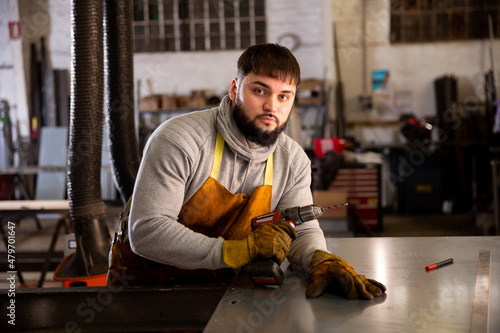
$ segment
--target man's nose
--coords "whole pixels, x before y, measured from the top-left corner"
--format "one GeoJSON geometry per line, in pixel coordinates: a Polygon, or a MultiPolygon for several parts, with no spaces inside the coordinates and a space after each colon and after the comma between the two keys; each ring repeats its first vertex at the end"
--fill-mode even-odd
{"type": "Polygon", "coordinates": [[[264,111],[271,113],[273,113],[277,112],[278,108],[276,107],[278,106],[277,102],[274,97],[269,96],[271,97],[267,98],[264,104],[264,111]]]}

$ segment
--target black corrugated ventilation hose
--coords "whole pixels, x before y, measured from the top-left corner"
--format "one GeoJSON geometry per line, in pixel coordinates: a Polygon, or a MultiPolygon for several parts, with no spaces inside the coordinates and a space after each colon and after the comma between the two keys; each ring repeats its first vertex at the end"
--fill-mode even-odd
{"type": "Polygon", "coordinates": [[[133,14],[133,0],[104,0],[104,39],[106,104],[110,151],[110,160],[115,184],[119,191],[124,205],[132,195],[135,181],[140,162],[139,149],[135,130],[134,113],[133,58],[134,47],[132,26],[133,14]]]}
{"type": "Polygon", "coordinates": [[[61,265],[57,273],[57,278],[92,276],[106,273],[108,268],[108,255],[111,243],[109,232],[104,219],[104,204],[102,200],[100,180],[103,124],[104,120],[103,105],[103,7],[102,0],[72,0],[71,9],[72,37],[72,53],[69,146],[68,157],[68,196],[70,208],[70,217],[74,228],[77,245],[76,255],[72,256],[61,265]]]}

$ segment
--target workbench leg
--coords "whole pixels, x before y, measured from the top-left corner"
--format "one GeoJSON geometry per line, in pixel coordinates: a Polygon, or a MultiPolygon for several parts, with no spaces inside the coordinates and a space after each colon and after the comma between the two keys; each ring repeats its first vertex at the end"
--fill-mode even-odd
{"type": "Polygon", "coordinates": [[[51,259],[52,259],[55,247],[60,231],[61,227],[64,227],[67,235],[70,231],[69,220],[68,216],[62,216],[58,221],[55,231],[54,231],[50,247],[46,257],[45,261],[38,284],[38,288],[42,288],[48,268],[49,268],[51,259]]]}
{"type": "Polygon", "coordinates": [[[25,186],[22,180],[20,175],[16,174],[15,174],[12,179],[10,184],[9,185],[8,192],[6,198],[7,200],[11,200],[14,196],[16,187],[18,187],[20,191],[23,198],[27,200],[31,199],[25,186]]]}
{"type": "MultiPolygon", "coordinates": [[[[8,239],[7,234],[4,228],[3,224],[5,220],[1,217],[0,218],[0,232],[2,236],[2,238],[6,247],[6,251],[8,254],[8,239]]],[[[22,275],[21,271],[16,262],[16,269],[17,275],[22,286],[26,285],[25,284],[25,281],[22,275]]]]}

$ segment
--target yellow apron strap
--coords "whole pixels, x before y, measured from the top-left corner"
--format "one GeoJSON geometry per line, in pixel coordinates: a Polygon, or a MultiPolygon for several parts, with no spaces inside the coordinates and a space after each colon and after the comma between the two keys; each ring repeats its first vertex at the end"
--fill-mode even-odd
{"type": "Polygon", "coordinates": [[[219,172],[222,159],[223,151],[225,142],[223,137],[222,136],[218,130],[217,134],[216,143],[213,162],[210,177],[217,179],[218,174],[219,172]]]}
{"type": "Polygon", "coordinates": [[[132,199],[132,195],[127,202],[125,209],[122,213],[120,217],[121,221],[121,226],[120,231],[122,231],[122,232],[126,230],[126,221],[128,221],[128,215],[130,211],[132,199]]]}
{"type": "Polygon", "coordinates": [[[271,185],[272,187],[273,175],[273,154],[270,154],[267,160],[265,174],[264,185],[271,185]]]}
{"type": "MultiPolygon", "coordinates": [[[[213,161],[210,177],[217,179],[222,159],[223,152],[225,141],[218,130],[217,135],[216,142],[213,161]]],[[[265,176],[264,181],[264,185],[272,185],[273,175],[273,153],[268,158],[266,164],[265,176]]]]}

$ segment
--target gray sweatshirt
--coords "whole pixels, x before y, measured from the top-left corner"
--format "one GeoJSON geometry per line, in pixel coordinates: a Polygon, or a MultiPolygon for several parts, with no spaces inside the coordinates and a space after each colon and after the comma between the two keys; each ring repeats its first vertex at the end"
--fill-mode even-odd
{"type": "MultiPolygon", "coordinates": [[[[209,177],[213,160],[217,129],[226,141],[218,181],[231,192],[251,194],[255,188],[264,185],[264,174],[267,157],[274,152],[274,160],[271,209],[307,205],[312,203],[312,196],[310,188],[311,176],[310,160],[300,146],[288,136],[283,133],[272,147],[262,147],[248,142],[238,128],[232,116],[231,101],[227,95],[218,107],[203,111],[194,112],[171,119],[160,125],[151,136],[145,148],[134,190],[129,223],[129,240],[132,250],[139,255],[158,262],[186,269],[204,268],[209,269],[228,268],[223,261],[222,250],[223,238],[213,238],[193,231],[177,221],[177,217],[182,207],[197,191],[209,177]]],[[[296,227],[298,237],[292,244],[288,257],[291,264],[305,271],[315,250],[320,249],[326,251],[326,242],[318,221],[314,220],[296,227]]]]}

